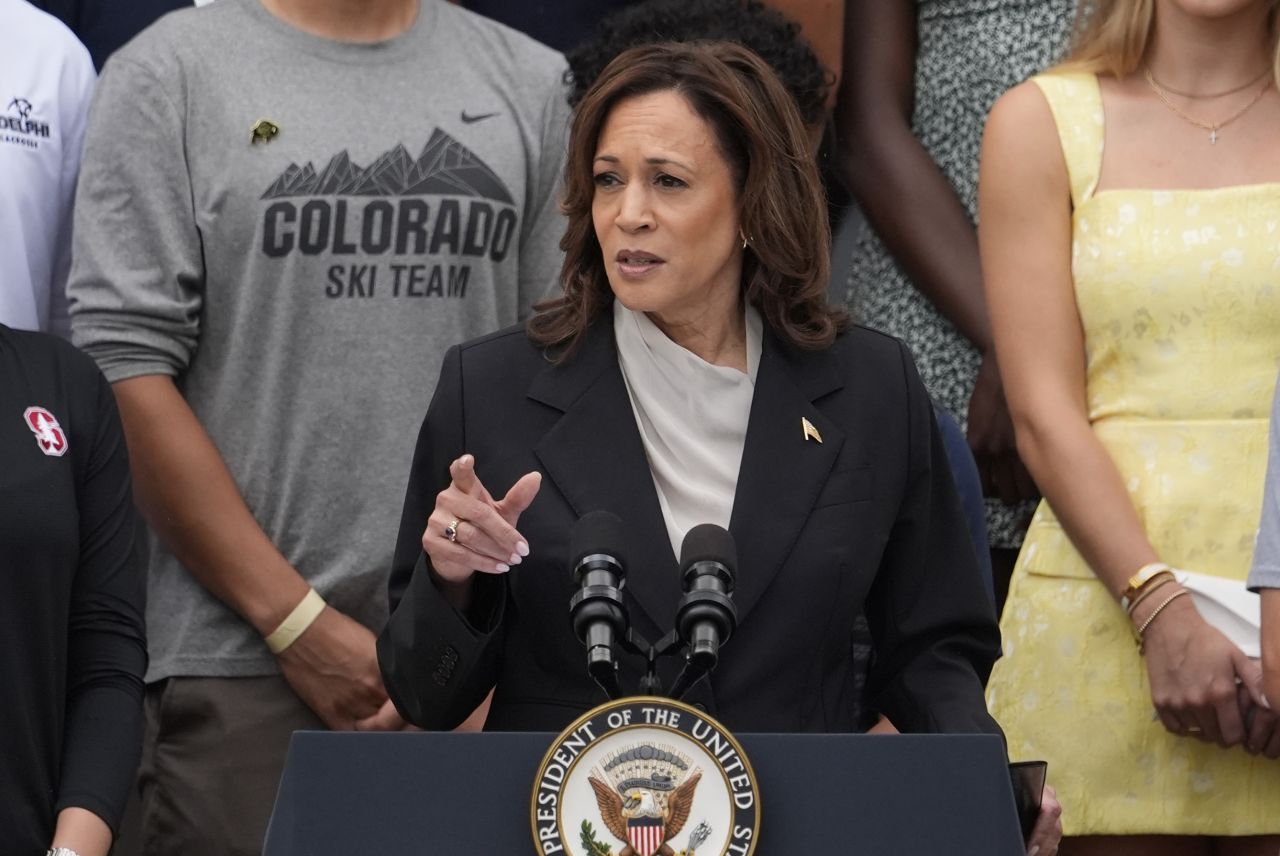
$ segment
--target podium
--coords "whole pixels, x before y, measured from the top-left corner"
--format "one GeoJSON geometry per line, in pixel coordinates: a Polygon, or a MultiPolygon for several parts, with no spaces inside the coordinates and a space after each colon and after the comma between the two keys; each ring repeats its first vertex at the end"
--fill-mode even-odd
{"type": "MultiPolygon", "coordinates": [[[[264,856],[419,856],[539,856],[531,835],[530,798],[538,766],[556,736],[549,733],[365,733],[297,732],[293,737],[265,843],[264,856]]],[[[1013,791],[1001,741],[992,735],[854,735],[738,734],[760,784],[762,815],[757,855],[774,856],[838,853],[854,856],[1022,856],[1025,852],[1015,813],[1013,791]]]]}

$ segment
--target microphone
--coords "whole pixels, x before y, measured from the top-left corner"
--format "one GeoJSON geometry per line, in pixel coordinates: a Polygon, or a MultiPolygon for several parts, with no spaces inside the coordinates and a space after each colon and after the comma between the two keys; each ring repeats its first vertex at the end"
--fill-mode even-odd
{"type": "Polygon", "coordinates": [[[629,623],[622,599],[622,589],[625,585],[625,563],[621,546],[623,542],[621,519],[607,511],[594,511],[585,515],[574,524],[570,534],[573,582],[579,587],[570,600],[570,617],[575,634],[587,649],[587,670],[612,700],[621,696],[614,653],[615,641],[623,639],[629,623]]]}
{"type": "Polygon", "coordinates": [[[691,686],[717,664],[720,646],[729,640],[737,625],[737,610],[732,598],[736,568],[736,548],[731,534],[725,528],[712,524],[701,524],[688,531],[682,544],[680,568],[684,594],[677,608],[676,631],[688,647],[687,662],[672,688],[671,696],[677,699],[691,686]]]}

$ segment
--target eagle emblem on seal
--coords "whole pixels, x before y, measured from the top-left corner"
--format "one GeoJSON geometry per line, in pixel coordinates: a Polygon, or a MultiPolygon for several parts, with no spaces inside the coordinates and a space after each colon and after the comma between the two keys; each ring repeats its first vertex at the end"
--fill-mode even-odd
{"type": "Polygon", "coordinates": [[[626,748],[612,755],[592,771],[588,780],[595,794],[601,818],[608,831],[625,845],[618,856],[675,856],[676,851],[666,843],[681,832],[689,818],[696,788],[701,777],[701,771],[691,766],[688,758],[669,747],[646,743],[626,748]]]}

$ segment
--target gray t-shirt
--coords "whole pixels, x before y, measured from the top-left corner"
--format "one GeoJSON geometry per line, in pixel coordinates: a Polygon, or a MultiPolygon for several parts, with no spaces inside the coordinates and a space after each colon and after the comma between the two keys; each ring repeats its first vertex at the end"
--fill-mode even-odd
{"type": "MultiPolygon", "coordinates": [[[[414,441],[447,346],[524,319],[531,305],[557,286],[563,220],[557,205],[568,117],[562,90],[563,60],[558,54],[507,28],[438,0],[424,0],[413,28],[393,40],[369,45],[340,43],[304,34],[276,19],[255,0],[224,0],[164,17],[108,61],[91,114],[78,197],[71,292],[74,341],[95,358],[110,381],[155,374],[171,375],[224,458],[255,519],[290,563],[335,607],[376,630],[386,619],[385,588],[414,441]]],[[[203,589],[153,537],[149,573],[150,681],[176,675],[233,676],[270,674],[277,664],[253,629],[203,589]]]]}
{"type": "Polygon", "coordinates": [[[1258,590],[1262,588],[1280,588],[1280,388],[1274,400],[1270,424],[1268,467],[1264,487],[1262,513],[1248,585],[1251,590],[1258,590]]]}

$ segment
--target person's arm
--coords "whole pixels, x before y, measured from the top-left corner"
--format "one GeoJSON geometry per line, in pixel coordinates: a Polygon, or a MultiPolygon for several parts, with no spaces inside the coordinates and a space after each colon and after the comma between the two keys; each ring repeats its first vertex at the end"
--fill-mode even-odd
{"type": "MultiPolygon", "coordinates": [[[[115,388],[134,465],[136,499],[143,516],[188,571],[206,588],[265,636],[271,633],[307,594],[309,585],[278,551],[250,513],[218,451],[168,376],[145,376],[117,382],[115,388]]],[[[332,729],[350,729],[378,712],[387,700],[376,666],[373,633],[353,620],[327,605],[307,630],[277,658],[286,679],[307,705],[332,729]]]]}
{"type": "MultiPolygon", "coordinates": [[[[138,506],[155,531],[194,577],[263,635],[271,633],[309,591],[308,584],[277,551],[249,511],[219,453],[172,381],[186,370],[197,347],[204,284],[203,247],[195,215],[179,89],[165,85],[166,75],[131,59],[117,57],[107,64],[91,109],[75,212],[73,265],[69,283],[74,341],[95,359],[115,389],[131,455],[138,506]]],[[[394,715],[380,683],[372,633],[330,607],[278,658],[285,677],[304,702],[331,728],[349,728],[380,711],[394,715]]],[[[393,716],[369,724],[398,726],[393,716]]]]}
{"type": "Polygon", "coordinates": [[[66,716],[57,802],[57,826],[50,846],[66,846],[85,856],[108,853],[114,828],[118,828],[137,766],[141,749],[143,680],[147,662],[144,622],[145,583],[133,546],[136,523],[130,492],[129,467],[117,412],[109,386],[93,368],[86,366],[85,382],[70,382],[85,395],[83,411],[92,430],[76,445],[88,450],[83,463],[76,461],[76,499],[80,537],[80,553],[69,604],[66,676],[66,716]]]}
{"type": "MultiPolygon", "coordinates": [[[[1034,83],[1025,83],[1003,96],[990,113],[984,142],[980,183],[980,240],[995,339],[1022,456],[1076,548],[1114,597],[1120,598],[1132,573],[1159,558],[1145,534],[1117,468],[1092,430],[1087,411],[1084,336],[1075,300],[1071,269],[1072,214],[1069,181],[1053,117],[1043,96],[1034,83]]],[[[1248,677],[1249,659],[1201,618],[1186,596],[1172,601],[1145,632],[1145,650],[1154,703],[1165,725],[1174,733],[1193,732],[1226,745],[1238,744],[1245,735],[1235,687],[1235,676],[1248,677]]],[[[1131,619],[1142,623],[1160,601],[1150,598],[1137,606],[1131,619]]]]}
{"type": "Polygon", "coordinates": [[[1280,588],[1273,588],[1262,591],[1262,660],[1264,676],[1263,691],[1272,711],[1280,711],[1280,588]]]}
{"type": "Polygon", "coordinates": [[[906,348],[899,345],[908,458],[904,494],[864,608],[871,629],[876,657],[868,681],[868,695],[875,710],[882,713],[899,730],[910,733],[1001,733],[986,708],[982,687],[999,652],[999,633],[992,605],[982,581],[931,404],[906,348]]]}
{"type": "Polygon", "coordinates": [[[838,172],[879,237],[910,280],[968,340],[984,353],[991,350],[991,332],[985,305],[976,234],[962,202],[912,130],[916,52],[916,3],[912,0],[849,0],[845,17],[844,76],[836,108],[838,172]]]}
{"type": "MultiPolygon", "coordinates": [[[[907,488],[866,607],[878,655],[868,685],[877,707],[886,713],[868,733],[928,732],[943,733],[1002,733],[987,710],[982,690],[999,651],[999,630],[970,542],[943,441],[929,400],[905,347],[899,346],[907,392],[909,451],[907,488]]],[[[1055,853],[1062,838],[1061,807],[1053,788],[1045,785],[1040,814],[1026,842],[1029,854],[1055,853]]]]}
{"type": "Polygon", "coordinates": [[[985,492],[1009,501],[1036,496],[1036,489],[1018,457],[995,355],[983,289],[976,233],[965,207],[942,172],[912,131],[916,53],[916,3],[912,0],[849,0],[845,14],[844,71],[835,113],[838,141],[837,170],[877,235],[910,281],[983,356],[969,406],[967,435],[982,474],[985,492]]]}
{"type": "Polygon", "coordinates": [[[446,353],[437,387],[417,440],[389,582],[390,619],[378,640],[378,656],[389,695],[406,720],[429,730],[459,727],[486,698],[496,679],[507,596],[507,571],[531,550],[514,526],[540,487],[540,473],[525,474],[500,501],[494,501],[476,475],[474,456],[464,454],[461,350],[455,346],[446,353]],[[451,542],[441,532],[455,520],[465,521],[451,542]]]}
{"type": "Polygon", "coordinates": [[[112,831],[99,816],[85,809],[72,807],[58,812],[54,834],[50,848],[67,848],[82,856],[108,856],[113,840],[112,831]]]}

